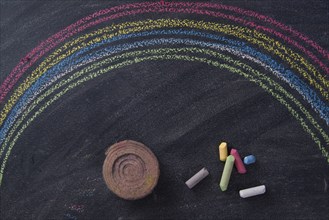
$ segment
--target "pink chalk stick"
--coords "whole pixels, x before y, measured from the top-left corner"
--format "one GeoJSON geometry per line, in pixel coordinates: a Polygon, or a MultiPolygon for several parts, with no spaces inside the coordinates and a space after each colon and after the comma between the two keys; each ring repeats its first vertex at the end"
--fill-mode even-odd
{"type": "Polygon", "coordinates": [[[235,149],[231,149],[230,154],[235,158],[235,162],[234,162],[236,167],[238,171],[238,173],[243,174],[247,172],[245,167],[237,150],[235,149]]]}

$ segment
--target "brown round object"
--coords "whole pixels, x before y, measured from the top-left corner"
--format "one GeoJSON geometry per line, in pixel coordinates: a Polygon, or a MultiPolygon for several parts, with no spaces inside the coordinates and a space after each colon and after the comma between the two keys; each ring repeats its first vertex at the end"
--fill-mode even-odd
{"type": "Polygon", "coordinates": [[[150,149],[143,144],[132,140],[125,140],[112,145],[106,152],[107,157],[106,158],[103,165],[103,177],[109,189],[118,196],[124,199],[131,200],[141,199],[151,193],[158,181],[160,171],[159,170],[159,165],[157,159],[150,149]]]}

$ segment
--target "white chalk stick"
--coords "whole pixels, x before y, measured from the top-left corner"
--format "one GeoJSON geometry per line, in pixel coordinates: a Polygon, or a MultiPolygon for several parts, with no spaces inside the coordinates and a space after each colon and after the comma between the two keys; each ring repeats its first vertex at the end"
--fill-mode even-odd
{"type": "Polygon", "coordinates": [[[202,169],[188,180],[184,183],[191,189],[192,188],[196,185],[207,176],[209,175],[209,173],[207,169],[206,168],[202,168],[202,169]]]}
{"type": "Polygon", "coordinates": [[[240,197],[245,198],[246,198],[258,195],[263,194],[266,192],[266,189],[265,185],[261,185],[259,186],[250,188],[241,190],[239,191],[240,197]]]}

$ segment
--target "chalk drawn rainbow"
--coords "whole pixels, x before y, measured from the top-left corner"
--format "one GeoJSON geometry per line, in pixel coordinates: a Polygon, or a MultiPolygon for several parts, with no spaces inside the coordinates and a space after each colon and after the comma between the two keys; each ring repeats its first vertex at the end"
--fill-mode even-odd
{"type": "Polygon", "coordinates": [[[26,129],[44,110],[70,90],[90,80],[119,68],[147,61],[180,60],[204,63],[219,69],[223,69],[239,75],[254,83],[271,95],[286,108],[310,137],[328,162],[329,136],[329,109],[328,105],[329,95],[328,67],[329,53],[305,35],[269,17],[256,12],[222,4],[194,2],[145,2],[121,5],[101,10],[81,19],[42,42],[24,57],[10,73],[0,87],[0,102],[3,107],[0,113],[0,186],[2,181],[7,161],[16,142],[26,129]],[[142,15],[146,19],[120,23],[120,19],[127,17],[133,19],[135,15],[142,15]],[[173,16],[179,14],[194,15],[200,19],[178,19],[173,16]],[[147,19],[154,14],[162,17],[157,19],[147,19]],[[38,62],[40,63],[34,70],[30,67],[38,62]],[[207,21],[203,18],[211,18],[212,22],[207,21]],[[257,68],[247,65],[253,63],[257,68]]]}

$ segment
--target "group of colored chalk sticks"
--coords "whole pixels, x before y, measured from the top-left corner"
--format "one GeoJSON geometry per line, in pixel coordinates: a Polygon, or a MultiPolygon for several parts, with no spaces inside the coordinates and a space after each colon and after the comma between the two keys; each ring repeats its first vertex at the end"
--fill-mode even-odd
{"type": "MultiPolygon", "coordinates": [[[[233,163],[237,169],[238,173],[243,174],[245,174],[247,171],[244,164],[248,165],[256,162],[256,159],[254,155],[249,155],[245,157],[244,158],[243,162],[237,150],[233,148],[231,149],[230,154],[229,156],[228,153],[227,142],[222,142],[219,146],[219,160],[225,162],[224,168],[219,185],[222,191],[226,191],[228,186],[232,171],[233,167],[233,163]]],[[[251,187],[253,188],[244,189],[239,191],[240,197],[245,198],[246,198],[266,193],[266,189],[265,185],[259,185],[261,186],[251,187]]]]}
{"type": "MultiPolygon", "coordinates": [[[[228,148],[226,142],[222,142],[219,146],[219,159],[225,163],[221,178],[219,185],[222,191],[226,191],[230,180],[233,167],[234,163],[237,169],[238,173],[243,174],[247,172],[245,166],[256,162],[256,159],[254,155],[249,155],[244,158],[243,162],[237,150],[233,148],[230,152],[230,155],[228,155],[228,148]]],[[[253,187],[241,190],[239,192],[241,198],[246,198],[263,194],[267,191],[265,185],[261,185],[259,186],[253,187]]],[[[209,175],[208,169],[203,168],[186,182],[186,185],[191,189],[207,176],[209,175]]]]}

